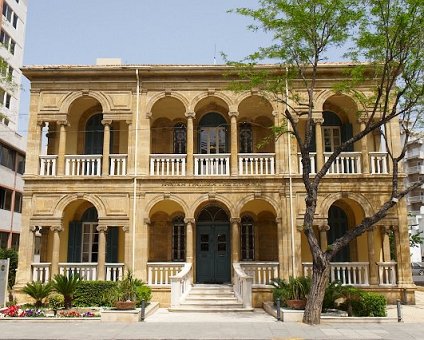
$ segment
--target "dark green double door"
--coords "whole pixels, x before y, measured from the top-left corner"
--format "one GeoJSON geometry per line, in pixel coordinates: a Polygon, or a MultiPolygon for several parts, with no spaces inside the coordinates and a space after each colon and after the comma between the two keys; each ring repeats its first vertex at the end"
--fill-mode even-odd
{"type": "Polygon", "coordinates": [[[230,274],[230,260],[231,262],[230,250],[229,223],[221,222],[201,222],[197,224],[196,251],[196,274],[198,283],[226,283],[231,281],[230,274]]]}

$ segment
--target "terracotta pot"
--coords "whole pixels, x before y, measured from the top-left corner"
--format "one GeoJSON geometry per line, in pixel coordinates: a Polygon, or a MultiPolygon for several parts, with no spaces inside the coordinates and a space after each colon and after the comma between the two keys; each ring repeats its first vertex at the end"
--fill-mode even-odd
{"type": "Polygon", "coordinates": [[[133,301],[117,301],[115,304],[115,308],[119,310],[130,310],[135,309],[135,304],[137,304],[133,301]]]}
{"type": "Polygon", "coordinates": [[[293,309],[297,310],[301,310],[305,308],[306,304],[306,299],[301,299],[303,300],[287,300],[287,306],[293,309]]]}

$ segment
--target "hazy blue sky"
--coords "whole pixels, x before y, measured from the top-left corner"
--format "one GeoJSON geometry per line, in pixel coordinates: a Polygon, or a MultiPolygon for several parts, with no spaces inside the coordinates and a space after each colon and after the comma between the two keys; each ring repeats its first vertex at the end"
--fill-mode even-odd
{"type": "MultiPolygon", "coordinates": [[[[24,65],[69,64],[95,64],[97,57],[120,57],[125,64],[212,64],[216,47],[216,59],[218,64],[223,62],[220,52],[225,52],[232,60],[238,60],[271,41],[263,32],[253,33],[245,28],[251,21],[239,15],[227,12],[230,8],[243,7],[253,7],[258,4],[256,0],[216,0],[212,1],[196,0],[29,0],[24,55],[24,65]]],[[[27,126],[29,87],[28,81],[24,81],[24,88],[20,110],[21,114],[18,130],[25,134],[27,126]]]]}

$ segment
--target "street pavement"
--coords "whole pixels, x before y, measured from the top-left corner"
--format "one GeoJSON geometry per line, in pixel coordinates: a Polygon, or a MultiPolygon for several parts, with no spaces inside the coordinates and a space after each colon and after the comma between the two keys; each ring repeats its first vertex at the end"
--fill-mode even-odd
{"type": "MultiPolygon", "coordinates": [[[[424,292],[416,292],[417,305],[413,306],[402,306],[402,312],[403,322],[387,322],[383,323],[369,322],[351,322],[339,323],[328,322],[315,326],[310,326],[295,322],[281,322],[267,314],[261,309],[257,309],[252,313],[189,313],[169,312],[165,309],[160,309],[143,322],[135,323],[107,323],[93,320],[71,321],[56,321],[0,320],[0,339],[146,339],[272,339],[276,340],[291,339],[398,339],[406,340],[413,339],[424,339],[424,292]]],[[[388,316],[393,318],[397,317],[396,306],[388,306],[388,316]]]]}

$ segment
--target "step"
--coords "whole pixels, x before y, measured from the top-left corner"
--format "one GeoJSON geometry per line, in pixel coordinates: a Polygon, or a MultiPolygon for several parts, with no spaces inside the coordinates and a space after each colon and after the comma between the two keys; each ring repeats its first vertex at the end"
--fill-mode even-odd
{"type": "Polygon", "coordinates": [[[203,306],[207,307],[212,306],[229,306],[240,307],[243,305],[236,299],[230,301],[224,300],[204,301],[192,300],[186,301],[181,302],[181,305],[186,305],[184,306],[192,305],[203,306]]]}
{"type": "Polygon", "coordinates": [[[240,307],[242,308],[224,307],[215,307],[205,308],[200,306],[196,307],[192,306],[180,306],[178,307],[169,308],[167,309],[171,312],[201,312],[205,313],[218,312],[253,312],[254,308],[246,308],[240,307]]]}
{"type": "Polygon", "coordinates": [[[194,300],[201,301],[213,301],[217,300],[222,301],[230,301],[237,300],[237,299],[234,295],[230,296],[214,296],[210,295],[204,296],[188,295],[185,300],[188,301],[194,300]]]}
{"type": "Polygon", "coordinates": [[[223,297],[234,296],[234,292],[226,292],[208,291],[195,291],[191,290],[189,293],[189,295],[196,296],[221,296],[223,297]]]}

